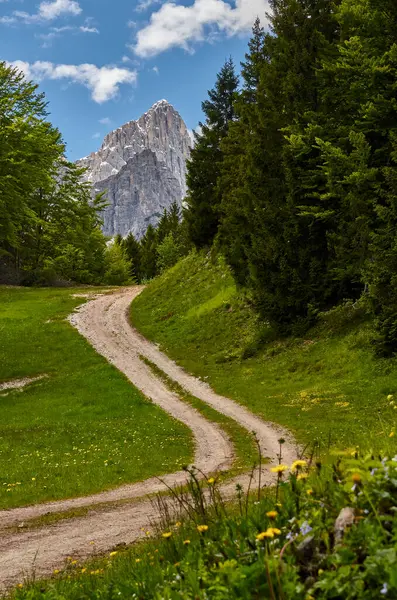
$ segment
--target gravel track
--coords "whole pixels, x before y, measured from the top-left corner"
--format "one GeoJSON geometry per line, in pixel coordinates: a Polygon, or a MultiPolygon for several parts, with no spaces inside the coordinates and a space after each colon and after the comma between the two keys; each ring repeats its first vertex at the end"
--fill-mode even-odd
{"type": "MultiPolygon", "coordinates": [[[[263,455],[269,461],[261,471],[261,484],[270,484],[274,480],[269,468],[278,462],[279,438],[283,437],[287,440],[283,447],[283,462],[291,463],[297,456],[296,448],[288,433],[276,426],[264,421],[236,402],[217,394],[205,383],[190,375],[131,327],[128,313],[131,302],[143,288],[133,287],[108,295],[98,296],[79,307],[69,320],[97,351],[120,371],[149,398],[172,416],[187,425],[191,430],[195,444],[194,465],[206,473],[225,471],[232,466],[234,455],[233,447],[228,437],[218,425],[207,420],[194,408],[183,402],[158,379],[140,357],[144,356],[190,393],[237,422],[249,431],[256,433],[263,455]]],[[[8,510],[0,511],[0,588],[6,588],[19,582],[27,575],[47,576],[56,568],[62,568],[68,555],[82,559],[107,550],[121,543],[131,543],[142,537],[149,523],[158,519],[158,509],[146,496],[186,483],[186,472],[180,471],[162,476],[161,480],[155,478],[89,496],[8,510]],[[63,512],[82,507],[91,507],[87,515],[81,518],[65,519],[52,525],[11,534],[7,533],[7,527],[16,526],[49,513],[63,512]],[[137,499],[131,504],[107,507],[105,503],[127,500],[137,499]],[[97,511],[91,506],[98,505],[97,511]]],[[[222,485],[222,492],[227,498],[233,495],[236,483],[247,485],[248,475],[243,475],[222,485]]]]}

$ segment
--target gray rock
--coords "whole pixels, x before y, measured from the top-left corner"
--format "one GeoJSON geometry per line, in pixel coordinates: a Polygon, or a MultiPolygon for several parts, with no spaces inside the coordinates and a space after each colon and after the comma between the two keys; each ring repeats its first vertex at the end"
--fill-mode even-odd
{"type": "Polygon", "coordinates": [[[110,205],[104,212],[104,234],[112,236],[119,233],[125,237],[131,230],[138,239],[144,234],[149,223],[156,225],[162,211],[176,201],[180,206],[186,193],[186,162],[190,155],[192,140],[186,125],[177,111],[166,100],[161,100],[136,121],[132,121],[105,136],[101,149],[76,162],[80,166],[88,169],[83,179],[93,184],[93,195],[107,189],[106,196],[110,205]]]}

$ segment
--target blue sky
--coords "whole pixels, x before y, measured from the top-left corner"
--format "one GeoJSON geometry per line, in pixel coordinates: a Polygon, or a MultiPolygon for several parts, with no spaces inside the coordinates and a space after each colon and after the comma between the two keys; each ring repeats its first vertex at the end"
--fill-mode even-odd
{"type": "Polygon", "coordinates": [[[266,0],[131,0],[11,0],[0,0],[0,60],[5,60],[21,68],[28,77],[38,81],[48,100],[51,120],[61,131],[67,146],[68,158],[75,160],[98,148],[105,134],[129,120],[137,118],[159,99],[166,98],[179,111],[189,128],[194,129],[201,117],[201,101],[205,99],[207,90],[213,86],[216,75],[225,59],[231,54],[237,64],[243,58],[253,21],[258,14],[265,23],[266,0]]]}

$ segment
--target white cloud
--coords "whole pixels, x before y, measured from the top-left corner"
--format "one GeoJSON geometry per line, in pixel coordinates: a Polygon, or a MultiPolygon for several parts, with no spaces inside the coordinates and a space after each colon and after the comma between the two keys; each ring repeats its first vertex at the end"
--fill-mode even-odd
{"type": "Polygon", "coordinates": [[[131,62],[131,58],[125,55],[123,55],[121,61],[124,63],[131,62]]]}
{"type": "Polygon", "coordinates": [[[145,11],[149,8],[155,4],[159,4],[164,0],[139,0],[139,1],[135,9],[136,12],[141,12],[145,11]]]}
{"type": "Polygon", "coordinates": [[[93,134],[92,137],[94,139],[99,139],[101,136],[102,135],[98,132],[97,132],[93,134]]]}
{"type": "Polygon", "coordinates": [[[99,30],[96,27],[80,26],[79,29],[81,32],[86,33],[95,33],[99,34],[99,30]]]}
{"type": "Polygon", "coordinates": [[[51,1],[45,1],[41,2],[38,8],[38,12],[34,14],[31,14],[24,11],[14,11],[11,18],[21,21],[26,24],[37,23],[41,23],[51,21],[61,16],[68,15],[76,16],[81,14],[82,10],[79,4],[76,0],[55,0],[51,1]]]}
{"type": "Polygon", "coordinates": [[[233,6],[224,0],[195,0],[191,6],[184,6],[171,1],[166,2],[159,10],[151,15],[149,24],[137,33],[136,45],[132,47],[138,56],[147,57],[154,56],[173,47],[180,47],[186,50],[191,49],[190,43],[207,40],[213,31],[220,31],[230,36],[250,30],[256,17],[259,16],[264,24],[266,19],[265,14],[268,9],[268,0],[235,0],[233,6]]]}
{"type": "Polygon", "coordinates": [[[100,104],[113,98],[118,94],[120,84],[132,84],[136,83],[137,77],[137,72],[122,68],[110,66],[98,67],[92,64],[71,65],[61,64],[57,65],[50,62],[38,61],[32,64],[22,61],[15,61],[10,64],[23,72],[27,78],[33,79],[38,81],[46,79],[55,80],[66,80],[72,83],[78,83],[88,88],[91,92],[91,97],[95,102],[100,104]]]}
{"type": "Polygon", "coordinates": [[[156,66],[155,66],[152,68],[153,72],[155,72],[158,76],[159,74],[159,68],[156,66]]]}
{"type": "Polygon", "coordinates": [[[108,117],[106,117],[99,120],[99,122],[100,124],[105,125],[109,125],[111,123],[111,119],[108,117]]]}

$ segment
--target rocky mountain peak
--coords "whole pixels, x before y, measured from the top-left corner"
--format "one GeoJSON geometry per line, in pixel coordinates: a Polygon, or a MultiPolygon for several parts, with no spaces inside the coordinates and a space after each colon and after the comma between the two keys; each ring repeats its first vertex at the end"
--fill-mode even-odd
{"type": "Polygon", "coordinates": [[[132,230],[138,238],[143,235],[149,223],[156,224],[159,215],[175,201],[180,204],[186,192],[186,162],[189,157],[192,144],[191,136],[181,116],[169,102],[163,99],[157,102],[137,120],[133,120],[106,135],[99,150],[78,161],[78,165],[87,169],[84,179],[93,184],[93,194],[103,190],[109,190],[108,199],[113,205],[110,210],[106,209],[104,215],[104,230],[107,235],[125,234],[132,230]],[[144,187],[145,221],[141,220],[140,199],[144,187]],[[160,179],[169,182],[165,185],[166,193],[161,193],[157,184],[160,179]],[[152,181],[146,181],[135,171],[144,169],[152,181]],[[121,196],[124,208],[122,212],[124,217],[119,216],[118,205],[121,196]],[[149,170],[147,160],[148,152],[154,154],[155,161],[151,160],[149,170]],[[121,190],[118,179],[119,173],[123,183],[121,190]],[[133,211],[128,208],[128,203],[134,206],[133,211]],[[141,160],[138,155],[145,153],[141,160]],[[152,179],[157,177],[157,183],[152,179]]]}

